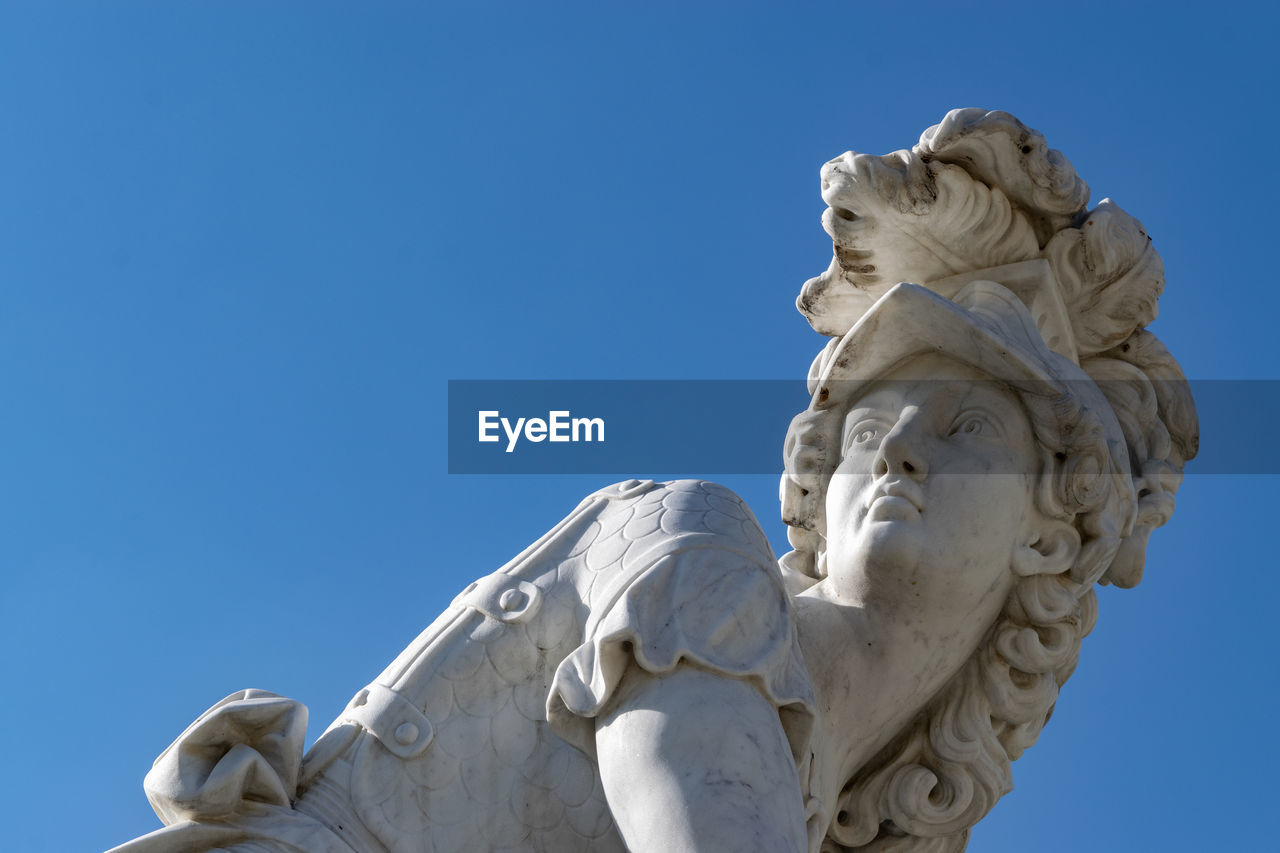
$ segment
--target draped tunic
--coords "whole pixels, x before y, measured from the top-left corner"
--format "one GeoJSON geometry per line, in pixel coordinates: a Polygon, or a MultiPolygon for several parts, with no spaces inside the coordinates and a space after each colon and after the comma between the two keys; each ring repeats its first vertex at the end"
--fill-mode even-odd
{"type": "Polygon", "coordinates": [[[148,795],[168,827],[122,846],[112,853],[225,849],[245,853],[303,850],[312,853],[445,853],[449,851],[625,851],[602,786],[595,750],[595,718],[609,710],[613,695],[631,666],[659,677],[685,665],[752,684],[774,706],[797,763],[796,782],[811,814],[807,780],[814,713],[813,689],[800,652],[792,607],[767,540],[749,509],[734,493],[713,483],[630,481],[593,493],[560,523],[500,570],[473,583],[344,710],[299,764],[301,742],[296,720],[283,720],[290,701],[256,691],[237,694],[209,711],[161,756],[148,779],[148,795]],[[282,719],[264,726],[236,725],[254,708],[259,719],[273,706],[282,719]]]}

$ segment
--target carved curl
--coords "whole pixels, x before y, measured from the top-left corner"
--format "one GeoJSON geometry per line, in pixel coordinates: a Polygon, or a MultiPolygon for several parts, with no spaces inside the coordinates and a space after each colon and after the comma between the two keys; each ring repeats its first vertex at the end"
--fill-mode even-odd
{"type": "MultiPolygon", "coordinates": [[[[968,831],[1012,787],[1010,763],[1036,740],[1054,705],[1059,688],[1075,667],[1082,638],[1091,629],[1097,614],[1092,585],[1119,548],[1122,530],[1132,512],[1132,494],[1114,469],[1115,456],[1108,450],[1100,428],[1090,428],[1091,414],[1068,394],[1052,397],[1030,392],[1020,395],[1044,457],[1036,508],[1050,517],[1073,518],[1084,544],[1075,567],[1061,575],[1019,577],[1001,615],[975,654],[922,715],[844,786],[828,836],[829,850],[904,851],[963,850],[968,831]],[[1064,421],[1081,427],[1063,429],[1064,421]]],[[[801,413],[788,436],[788,473],[783,476],[784,514],[795,551],[783,558],[788,569],[822,575],[825,487],[838,460],[827,457],[845,413],[832,409],[801,413]],[[804,484],[790,473],[791,465],[808,472],[804,484]],[[793,524],[804,515],[808,527],[793,524]]]]}
{"type": "MultiPolygon", "coordinates": [[[[945,274],[980,271],[1015,261],[1046,258],[1075,346],[1073,358],[1101,393],[1016,386],[1044,456],[1035,505],[1047,516],[1072,522],[1082,544],[1074,564],[1061,574],[1021,576],[977,652],[913,723],[846,782],[822,851],[939,853],[964,850],[970,828],[1012,787],[1011,762],[1036,741],[1097,617],[1095,582],[1131,587],[1141,579],[1148,536],[1169,519],[1185,463],[1197,454],[1198,426],[1189,387],[1175,360],[1145,326],[1153,320],[1164,283],[1163,265],[1142,225],[1108,199],[1087,213],[1089,188],[1062,154],[1047,147],[1044,137],[1006,113],[969,109],[951,111],[941,123],[926,130],[913,150],[876,158],[848,153],[823,168],[824,196],[831,208],[823,219],[836,245],[831,269],[806,283],[796,304],[817,331],[834,338],[814,360],[808,390],[815,395],[843,336],[874,303],[887,269],[925,286],[945,274]],[[863,212],[931,249],[925,254],[858,224],[863,212]],[[875,245],[909,247],[910,258],[879,257],[876,279],[857,267],[875,245]],[[1110,408],[1119,429],[1103,430],[1085,400],[1110,408]],[[966,219],[977,207],[968,199],[984,199],[990,208],[982,217],[966,219]],[[966,182],[989,191],[953,191],[966,182]],[[963,221],[975,229],[969,233],[952,226],[963,221]]],[[[781,499],[793,551],[781,559],[787,571],[816,580],[825,575],[825,489],[839,461],[842,408],[814,405],[793,420],[785,445],[781,499]]]]}
{"type": "Polygon", "coordinates": [[[992,186],[998,187],[1021,209],[1027,212],[1043,247],[1050,236],[1073,221],[1089,202],[1089,187],[1076,173],[1072,165],[1061,152],[1049,148],[1044,137],[1007,112],[969,108],[950,111],[939,124],[925,130],[913,150],[924,159],[962,165],[974,177],[992,186]]]}
{"type": "MultiPolygon", "coordinates": [[[[846,784],[828,835],[829,850],[900,851],[962,850],[967,832],[1011,787],[1011,762],[1035,742],[1051,713],[1060,687],[1075,669],[1082,640],[1096,622],[1097,606],[1093,586],[1099,580],[1128,588],[1140,579],[1148,535],[1169,519],[1185,462],[1197,453],[1198,429],[1189,389],[1175,361],[1151,332],[1137,331],[1115,349],[1081,363],[1106,399],[1123,433],[1124,448],[1110,445],[1100,424],[1069,383],[1051,394],[1042,385],[1017,388],[1044,459],[1035,504],[1046,516],[1072,521],[1083,543],[1075,563],[1060,575],[1019,577],[1001,615],[974,656],[914,723],[846,784]]],[[[838,463],[843,411],[839,408],[806,410],[794,419],[785,444],[786,467],[781,486],[784,516],[794,550],[781,561],[788,570],[816,578],[824,576],[825,490],[838,463]]],[[[832,343],[814,360],[812,391],[836,347],[832,343]]]]}
{"type": "Polygon", "coordinates": [[[805,282],[796,305],[820,333],[835,336],[845,333],[887,287],[902,281],[922,283],[983,267],[1035,258],[1040,249],[1027,217],[1012,205],[1001,190],[974,179],[962,168],[944,163],[924,163],[916,152],[903,150],[880,158],[851,152],[824,166],[825,197],[832,208],[824,217],[824,224],[833,239],[833,261],[826,273],[805,282]],[[907,253],[899,250],[904,244],[914,247],[907,253]]]}
{"type": "Polygon", "coordinates": [[[1048,147],[1043,136],[1003,111],[953,110],[941,122],[925,131],[915,148],[879,157],[849,152],[823,166],[824,198],[829,206],[823,222],[833,239],[833,260],[828,270],[804,283],[796,305],[817,331],[828,336],[844,335],[886,289],[901,280],[926,285],[949,276],[1036,258],[1046,258],[1053,269],[1080,354],[1087,357],[1116,346],[1156,318],[1156,300],[1164,286],[1163,264],[1142,224],[1108,198],[1088,212],[1089,188],[1062,154],[1048,147]],[[919,248],[896,254],[888,248],[904,246],[903,239],[919,248]]]}
{"type": "Polygon", "coordinates": [[[1144,327],[1156,318],[1157,300],[1165,284],[1163,263],[1141,223],[1109,199],[1104,199],[1077,228],[1066,228],[1054,235],[1044,252],[1061,287],[1063,300],[1072,319],[1072,329],[1081,355],[1091,355],[1119,344],[1137,329],[1144,327]]]}
{"type": "Polygon", "coordinates": [[[1112,406],[1124,434],[1132,464],[1131,472],[1138,503],[1134,529],[1100,580],[1126,589],[1139,583],[1144,571],[1146,546],[1151,532],[1168,521],[1174,511],[1174,496],[1182,481],[1184,464],[1197,454],[1199,441],[1198,422],[1189,386],[1177,363],[1154,334],[1140,329],[1114,349],[1081,363],[1083,368],[1094,378],[1112,406]]]}

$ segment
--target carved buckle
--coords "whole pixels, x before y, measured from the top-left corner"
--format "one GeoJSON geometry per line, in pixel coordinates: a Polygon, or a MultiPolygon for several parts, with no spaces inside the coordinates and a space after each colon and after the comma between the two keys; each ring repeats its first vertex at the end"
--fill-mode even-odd
{"type": "Polygon", "coordinates": [[[361,690],[353,699],[343,714],[343,719],[358,723],[373,734],[383,746],[395,755],[403,759],[413,758],[425,750],[434,736],[433,727],[421,710],[405,697],[383,685],[374,683],[361,690]]]}
{"type": "Polygon", "coordinates": [[[476,580],[454,599],[454,604],[472,608],[504,623],[522,623],[532,618],[540,606],[543,593],[539,588],[532,584],[507,574],[498,573],[476,580]]]}
{"type": "Polygon", "coordinates": [[[601,498],[605,499],[618,500],[628,499],[642,494],[652,489],[656,485],[654,480],[646,480],[632,479],[600,489],[591,495],[587,499],[601,498]]]}

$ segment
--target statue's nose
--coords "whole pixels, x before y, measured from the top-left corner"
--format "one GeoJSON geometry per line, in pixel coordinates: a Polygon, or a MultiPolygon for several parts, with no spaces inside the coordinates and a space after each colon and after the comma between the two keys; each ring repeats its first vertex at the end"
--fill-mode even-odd
{"type": "Polygon", "coordinates": [[[874,464],[874,473],[876,477],[891,475],[901,475],[918,482],[924,479],[928,472],[928,460],[923,445],[925,434],[923,423],[918,411],[907,409],[881,442],[874,464]]]}

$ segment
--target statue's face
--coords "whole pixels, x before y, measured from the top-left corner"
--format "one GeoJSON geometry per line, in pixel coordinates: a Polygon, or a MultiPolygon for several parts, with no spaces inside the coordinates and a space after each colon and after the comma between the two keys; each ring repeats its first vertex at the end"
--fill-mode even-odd
{"type": "Polygon", "coordinates": [[[961,614],[980,634],[1001,609],[1014,579],[1011,566],[1015,548],[1033,543],[1033,490],[1038,478],[1040,453],[1023,406],[1014,392],[972,368],[936,354],[917,358],[873,386],[850,407],[843,427],[842,458],[826,493],[826,564],[828,581],[842,599],[928,620],[942,614],[961,614]]]}

